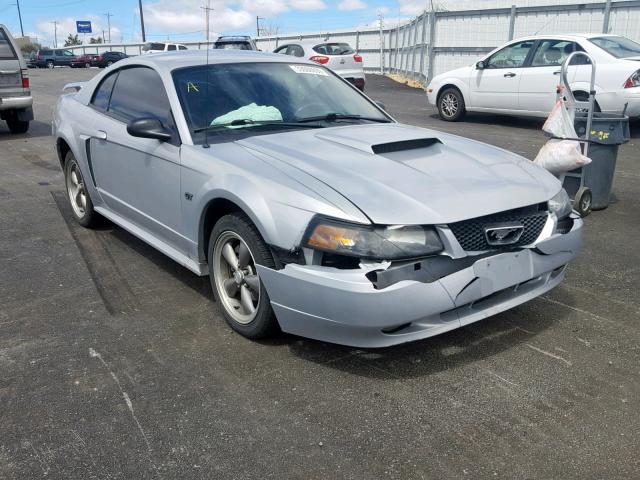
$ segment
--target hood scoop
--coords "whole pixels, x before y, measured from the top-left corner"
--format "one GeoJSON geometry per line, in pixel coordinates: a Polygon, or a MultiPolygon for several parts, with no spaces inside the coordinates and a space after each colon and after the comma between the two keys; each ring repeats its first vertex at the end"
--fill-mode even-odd
{"type": "Polygon", "coordinates": [[[424,138],[420,139],[416,139],[399,141],[377,144],[371,146],[372,152],[376,154],[385,154],[410,150],[420,149],[429,147],[437,143],[443,143],[437,138],[424,138]]]}
{"type": "Polygon", "coordinates": [[[316,138],[359,150],[369,154],[385,154],[425,148],[441,142],[437,137],[425,137],[425,130],[419,128],[403,126],[396,124],[378,124],[374,125],[361,125],[331,129],[315,134],[316,138]]]}

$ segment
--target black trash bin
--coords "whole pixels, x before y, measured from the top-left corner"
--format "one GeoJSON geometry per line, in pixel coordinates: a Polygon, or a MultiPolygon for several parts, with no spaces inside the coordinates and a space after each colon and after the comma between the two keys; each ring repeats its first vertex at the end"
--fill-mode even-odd
{"type": "MultiPolygon", "coordinates": [[[[607,208],[610,202],[610,197],[615,170],[618,149],[621,144],[628,142],[630,138],[629,119],[626,115],[608,113],[594,112],[589,139],[591,141],[587,156],[592,159],[591,163],[570,173],[581,174],[582,178],[581,183],[579,176],[566,175],[564,185],[571,198],[575,197],[581,186],[591,189],[591,209],[597,210],[607,208]]],[[[575,120],[575,130],[580,138],[584,138],[586,129],[587,113],[577,112],[575,120]]]]}

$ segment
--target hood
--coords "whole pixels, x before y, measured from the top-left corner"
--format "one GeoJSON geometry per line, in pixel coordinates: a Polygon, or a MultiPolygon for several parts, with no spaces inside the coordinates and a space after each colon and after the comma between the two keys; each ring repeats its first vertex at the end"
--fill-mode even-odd
{"type": "Polygon", "coordinates": [[[523,158],[501,149],[467,139],[435,131],[398,124],[367,124],[298,131],[251,137],[237,142],[241,146],[276,158],[314,177],[344,196],[376,224],[443,224],[546,201],[559,191],[561,185],[552,175],[523,158]]]}

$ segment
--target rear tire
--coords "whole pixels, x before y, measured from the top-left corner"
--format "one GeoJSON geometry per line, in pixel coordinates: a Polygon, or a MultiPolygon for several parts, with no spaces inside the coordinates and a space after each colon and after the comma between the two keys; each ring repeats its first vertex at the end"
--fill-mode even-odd
{"type": "Polygon", "coordinates": [[[84,179],[78,163],[71,151],[65,155],[64,171],[66,192],[74,217],[79,224],[87,228],[92,228],[98,224],[99,220],[99,215],[94,209],[92,201],[86,188],[84,179]]]}
{"type": "Polygon", "coordinates": [[[21,121],[16,118],[6,119],[6,121],[9,129],[12,133],[17,134],[23,134],[27,132],[29,128],[30,122],[28,121],[21,121]]]}
{"type": "Polygon", "coordinates": [[[53,69],[55,65],[54,66],[54,62],[49,60],[49,61],[46,62],[46,68],[51,69],[53,69]]]}
{"type": "Polygon", "coordinates": [[[460,91],[456,88],[446,88],[438,97],[438,104],[437,104],[440,118],[446,121],[458,121],[462,119],[466,113],[466,111],[464,99],[460,91]]]}
{"type": "Polygon", "coordinates": [[[270,250],[249,218],[241,213],[234,213],[222,217],[215,225],[211,233],[208,250],[209,276],[215,299],[220,308],[227,323],[233,330],[250,339],[258,339],[270,336],[278,331],[279,327],[270,303],[269,297],[257,273],[256,264],[275,269],[275,262],[270,250]],[[231,264],[228,258],[236,265],[231,264]]]}

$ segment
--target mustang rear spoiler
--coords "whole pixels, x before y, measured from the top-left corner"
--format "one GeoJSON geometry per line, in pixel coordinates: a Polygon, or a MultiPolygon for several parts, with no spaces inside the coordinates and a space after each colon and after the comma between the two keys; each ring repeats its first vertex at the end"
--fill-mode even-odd
{"type": "Polygon", "coordinates": [[[85,82],[72,82],[67,84],[63,87],[62,91],[65,92],[68,90],[73,90],[77,92],[81,90],[85,82]]]}

